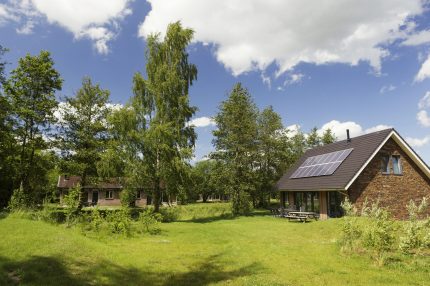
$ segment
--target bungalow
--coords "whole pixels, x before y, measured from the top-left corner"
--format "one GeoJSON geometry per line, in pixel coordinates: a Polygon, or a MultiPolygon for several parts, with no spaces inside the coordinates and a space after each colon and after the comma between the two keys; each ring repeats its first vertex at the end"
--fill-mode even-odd
{"type": "MultiPolygon", "coordinates": [[[[81,187],[83,188],[85,195],[85,199],[88,205],[109,206],[117,206],[121,205],[120,196],[123,187],[121,178],[112,178],[101,181],[97,181],[81,187]]],[[[68,192],[70,188],[74,187],[81,182],[81,178],[78,176],[67,176],[63,175],[59,177],[57,187],[60,193],[60,203],[63,204],[64,197],[68,192]]],[[[142,189],[137,190],[135,205],[143,207],[151,204],[152,203],[150,194],[142,189]]],[[[161,199],[163,204],[176,203],[176,197],[171,197],[163,193],[161,199]]]]}
{"type": "Polygon", "coordinates": [[[287,171],[277,184],[281,197],[281,207],[288,207],[303,211],[310,211],[319,213],[321,219],[342,216],[341,202],[347,197],[360,209],[367,198],[369,203],[379,201],[380,206],[387,208],[396,219],[405,219],[407,215],[406,206],[410,200],[420,201],[424,197],[430,197],[430,170],[428,166],[394,129],[384,130],[356,137],[351,139],[347,129],[347,139],[306,151],[294,166],[287,171]]]}

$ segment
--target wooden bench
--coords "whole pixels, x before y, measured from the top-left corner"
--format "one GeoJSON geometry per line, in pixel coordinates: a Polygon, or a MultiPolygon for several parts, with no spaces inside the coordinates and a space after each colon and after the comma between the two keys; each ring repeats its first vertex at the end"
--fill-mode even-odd
{"type": "Polygon", "coordinates": [[[283,217],[288,218],[289,221],[293,219],[294,220],[298,220],[305,223],[307,221],[308,217],[306,216],[299,216],[291,215],[287,215],[283,217]]]}

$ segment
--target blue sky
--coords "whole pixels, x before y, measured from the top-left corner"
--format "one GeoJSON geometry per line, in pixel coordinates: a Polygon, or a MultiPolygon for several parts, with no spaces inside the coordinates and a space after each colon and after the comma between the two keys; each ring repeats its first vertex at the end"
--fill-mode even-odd
{"type": "Polygon", "coordinates": [[[430,14],[428,1],[410,0],[336,1],[332,0],[310,1],[272,1],[250,0],[245,3],[233,0],[206,1],[192,0],[161,1],[93,0],[0,0],[0,44],[10,49],[5,58],[10,64],[8,70],[15,68],[18,59],[27,53],[36,54],[42,49],[49,50],[64,80],[64,86],[59,96],[71,96],[80,86],[82,77],[87,75],[111,92],[111,100],[115,103],[125,103],[131,96],[131,81],[133,73],[145,70],[145,36],[156,31],[163,32],[169,22],[181,20],[184,25],[195,30],[195,42],[189,47],[190,59],[198,68],[198,79],[191,89],[191,102],[200,109],[195,115],[198,135],[196,150],[196,161],[212,150],[212,131],[214,127],[210,117],[215,115],[220,102],[225,99],[233,85],[239,81],[250,91],[260,109],[270,105],[283,117],[283,123],[293,129],[298,125],[305,133],[315,126],[321,129],[331,127],[340,139],[348,127],[354,136],[389,126],[397,129],[426,161],[430,163],[430,114],[430,47],[430,14]]]}

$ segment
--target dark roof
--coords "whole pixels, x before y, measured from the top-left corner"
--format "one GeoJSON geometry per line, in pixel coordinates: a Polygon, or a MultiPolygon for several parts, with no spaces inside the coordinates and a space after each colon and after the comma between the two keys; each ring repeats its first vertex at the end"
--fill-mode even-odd
{"type": "MultiPolygon", "coordinates": [[[[109,189],[120,189],[122,188],[121,179],[119,178],[112,178],[106,179],[103,181],[99,181],[95,179],[91,179],[87,180],[89,181],[88,185],[82,187],[84,188],[88,188],[109,189]]],[[[69,176],[61,175],[63,176],[59,176],[59,178],[57,186],[59,188],[67,188],[65,189],[71,188],[75,186],[82,181],[80,176],[69,176]]]]}
{"type": "Polygon", "coordinates": [[[349,182],[366,162],[394,129],[391,128],[352,138],[350,142],[345,140],[308,150],[304,154],[284,175],[277,183],[278,190],[321,190],[344,189],[349,182]],[[290,179],[290,177],[299,166],[309,157],[342,150],[352,148],[354,149],[351,153],[342,163],[332,175],[315,177],[298,178],[290,179]]]}

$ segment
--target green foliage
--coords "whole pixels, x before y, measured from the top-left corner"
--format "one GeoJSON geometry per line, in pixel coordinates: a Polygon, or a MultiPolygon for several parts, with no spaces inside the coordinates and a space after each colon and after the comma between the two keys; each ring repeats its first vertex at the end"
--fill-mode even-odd
{"type": "Polygon", "coordinates": [[[91,229],[92,229],[97,232],[100,231],[101,228],[104,222],[104,219],[103,219],[99,210],[96,206],[95,208],[92,209],[90,219],[91,223],[91,229]]]}
{"type": "Polygon", "coordinates": [[[280,115],[275,112],[272,106],[269,106],[259,113],[257,120],[257,137],[258,151],[253,164],[256,171],[256,178],[257,186],[256,193],[253,200],[256,206],[265,207],[269,204],[270,195],[275,192],[275,185],[278,179],[282,176],[284,172],[293,162],[291,162],[289,154],[290,143],[287,135],[284,131],[284,129],[280,115]]]}
{"type": "Polygon", "coordinates": [[[371,208],[367,208],[367,201],[363,206],[364,212],[362,209],[361,214],[362,218],[358,217],[358,210],[347,198],[342,204],[342,206],[346,215],[342,219],[342,233],[340,241],[343,250],[354,251],[358,251],[362,248],[368,250],[379,266],[384,264],[387,258],[387,254],[393,250],[393,246],[396,240],[396,229],[394,221],[390,217],[389,212],[379,206],[378,202],[372,204],[371,208]]]}
{"type": "Polygon", "coordinates": [[[178,208],[176,207],[163,207],[159,209],[159,213],[161,214],[163,223],[164,222],[173,222],[177,220],[179,216],[178,208]]]}
{"type": "Polygon", "coordinates": [[[160,232],[160,229],[159,224],[162,220],[163,219],[161,214],[159,213],[154,213],[153,210],[149,208],[139,214],[138,221],[139,229],[141,233],[145,233],[156,234],[160,232]]]}
{"type": "Polygon", "coordinates": [[[50,138],[52,134],[50,133],[52,125],[56,120],[54,116],[54,112],[57,107],[57,101],[55,97],[55,92],[62,89],[62,80],[59,74],[54,68],[54,63],[48,51],[41,51],[39,55],[35,56],[27,55],[19,60],[18,67],[13,70],[10,77],[6,81],[4,85],[5,97],[7,104],[1,98],[2,106],[8,106],[8,118],[12,123],[13,128],[9,130],[8,144],[14,144],[15,140],[19,148],[10,148],[10,145],[6,150],[13,153],[12,165],[16,164],[14,177],[15,185],[22,184],[24,192],[31,198],[34,198],[36,193],[45,186],[45,182],[40,179],[45,177],[47,170],[43,168],[43,165],[39,165],[39,157],[43,156],[42,151],[52,146],[49,141],[43,138],[50,138]],[[12,135],[13,141],[9,141],[12,135]]]}
{"type": "Polygon", "coordinates": [[[340,242],[343,251],[349,251],[354,250],[358,247],[359,243],[359,239],[361,238],[363,230],[362,230],[357,217],[357,208],[352,204],[347,197],[341,204],[342,209],[343,208],[345,215],[342,219],[342,224],[340,242]]]}
{"type": "Polygon", "coordinates": [[[194,127],[188,124],[197,109],[189,103],[189,88],[197,77],[197,69],[195,65],[189,63],[186,49],[193,37],[193,31],[189,29],[184,29],[178,21],[168,26],[164,39],[160,40],[159,34],[150,35],[147,40],[146,63],[146,77],[137,72],[133,77],[133,91],[134,95],[129,104],[122,110],[114,114],[110,119],[114,136],[116,143],[113,148],[120,151],[124,158],[125,172],[130,181],[131,187],[151,187],[155,211],[158,212],[161,202],[161,193],[166,192],[171,195],[177,194],[183,189],[188,181],[190,167],[188,162],[191,158],[196,138],[194,127]]]}
{"type": "Polygon", "coordinates": [[[235,192],[232,196],[231,200],[232,210],[233,215],[248,215],[251,213],[252,209],[251,201],[249,193],[248,193],[244,191],[238,191],[240,192],[235,192]]]}
{"type": "Polygon", "coordinates": [[[430,224],[430,219],[424,220],[419,220],[425,212],[428,206],[428,200],[425,196],[418,205],[411,199],[407,207],[409,218],[407,222],[403,228],[403,234],[400,238],[399,249],[405,254],[410,254],[411,252],[426,248],[430,248],[429,237],[430,239],[430,232],[429,228],[430,224]]]}
{"type": "Polygon", "coordinates": [[[376,202],[372,206],[369,216],[370,219],[363,233],[363,243],[365,247],[373,251],[374,257],[376,261],[379,265],[383,265],[385,263],[386,255],[393,247],[395,240],[395,227],[394,223],[391,219],[389,213],[386,209],[380,208],[376,202]]]}
{"type": "Polygon", "coordinates": [[[223,175],[223,180],[222,184],[226,184],[226,189],[229,193],[232,201],[232,210],[234,214],[242,213],[242,209],[246,211],[250,196],[244,193],[254,193],[256,189],[255,180],[255,174],[253,165],[257,152],[257,146],[256,142],[257,134],[257,121],[258,111],[248,91],[239,83],[234,86],[231,92],[229,98],[221,103],[218,114],[214,118],[217,124],[218,129],[213,131],[214,139],[213,141],[216,151],[210,155],[222,164],[220,170],[223,175]]]}
{"type": "Polygon", "coordinates": [[[318,133],[318,129],[317,127],[313,127],[307,137],[306,142],[308,148],[314,148],[322,145],[321,138],[318,133]]]}
{"type": "Polygon", "coordinates": [[[11,211],[18,211],[27,209],[29,206],[29,199],[24,191],[22,184],[21,184],[20,188],[16,189],[13,193],[11,197],[8,205],[8,209],[11,211]]]}
{"type": "Polygon", "coordinates": [[[328,129],[324,130],[323,134],[321,138],[321,143],[324,145],[330,144],[335,142],[336,141],[336,137],[335,135],[330,128],[326,128],[328,129]]]}
{"type": "Polygon", "coordinates": [[[200,196],[202,197],[202,201],[206,203],[208,196],[218,194],[222,194],[222,190],[219,186],[216,175],[217,162],[212,159],[207,159],[209,160],[198,161],[192,169],[191,173],[191,177],[193,190],[193,194],[188,195],[196,199],[200,196]]]}
{"type": "Polygon", "coordinates": [[[70,226],[74,220],[78,215],[80,200],[81,190],[81,186],[82,185],[78,184],[74,187],[69,189],[69,190],[68,194],[64,196],[64,204],[66,208],[66,220],[68,225],[70,226]]]}
{"type": "Polygon", "coordinates": [[[60,132],[61,136],[60,146],[63,153],[62,170],[67,173],[81,176],[81,181],[82,185],[86,185],[86,181],[89,176],[98,176],[97,164],[101,159],[101,155],[106,149],[106,145],[108,137],[106,122],[110,109],[108,105],[110,92],[100,87],[99,84],[93,84],[89,77],[84,77],[82,81],[82,86],[77,92],[75,97],[66,97],[66,103],[62,105],[62,119],[60,132]]]}
{"type": "Polygon", "coordinates": [[[131,221],[130,212],[129,208],[125,207],[123,207],[119,210],[113,211],[107,213],[106,218],[107,224],[108,222],[108,227],[110,232],[116,234],[120,234],[124,235],[129,236],[131,231],[131,221]]]}
{"type": "Polygon", "coordinates": [[[129,188],[125,188],[121,191],[120,196],[121,205],[124,207],[127,207],[134,206],[136,199],[136,190],[134,189],[129,188]]]}

